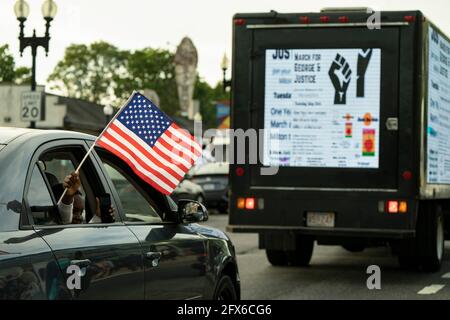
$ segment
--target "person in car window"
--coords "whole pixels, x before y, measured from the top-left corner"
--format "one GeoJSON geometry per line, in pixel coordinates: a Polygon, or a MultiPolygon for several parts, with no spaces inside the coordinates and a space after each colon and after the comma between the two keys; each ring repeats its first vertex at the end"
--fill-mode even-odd
{"type": "MultiPolygon", "coordinates": [[[[61,192],[54,190],[56,199],[58,199],[66,187],[67,191],[58,206],[58,208],[62,224],[77,224],[86,222],[84,217],[83,219],[84,204],[84,199],[79,190],[81,186],[81,182],[78,173],[74,172],[64,178],[61,192]],[[59,192],[59,196],[55,194],[59,192]]],[[[102,223],[100,206],[100,202],[98,198],[96,198],[96,211],[94,216],[90,219],[89,223],[102,223]]],[[[114,209],[110,206],[109,212],[113,221],[115,220],[114,215],[114,209]]]]}

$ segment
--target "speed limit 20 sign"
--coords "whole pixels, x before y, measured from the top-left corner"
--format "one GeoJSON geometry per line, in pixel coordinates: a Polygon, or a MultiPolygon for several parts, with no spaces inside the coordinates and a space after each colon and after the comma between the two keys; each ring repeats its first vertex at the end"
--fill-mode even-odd
{"type": "Polygon", "coordinates": [[[20,113],[22,121],[37,121],[42,120],[42,92],[23,92],[21,98],[21,113],[20,113]]]}

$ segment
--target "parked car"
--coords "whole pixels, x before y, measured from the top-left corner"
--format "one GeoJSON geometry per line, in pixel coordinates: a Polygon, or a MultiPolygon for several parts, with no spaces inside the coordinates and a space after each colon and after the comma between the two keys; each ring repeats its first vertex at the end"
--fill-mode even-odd
{"type": "Polygon", "coordinates": [[[202,187],[198,184],[190,180],[192,178],[188,173],[183,180],[179,184],[176,188],[171,195],[172,199],[176,202],[181,199],[188,199],[197,201],[201,203],[205,203],[205,195],[202,187]]]}
{"type": "Polygon", "coordinates": [[[79,133],[64,131],[49,131],[8,128],[0,128],[0,299],[227,299],[231,300],[240,298],[240,284],[234,246],[222,231],[195,223],[207,220],[207,212],[204,206],[192,200],[181,200],[177,205],[171,198],[160,193],[137,177],[121,159],[99,147],[94,149],[80,171],[81,191],[84,202],[85,222],[95,213],[97,194],[110,193],[112,205],[115,209],[115,223],[86,224],[57,224],[58,209],[53,187],[61,182],[65,176],[75,169],[96,137],[79,133]]]}
{"type": "Polygon", "coordinates": [[[205,203],[208,208],[214,208],[223,213],[227,213],[228,207],[228,180],[229,164],[225,162],[213,162],[211,163],[207,163],[196,169],[193,173],[192,181],[198,184],[203,188],[205,196],[205,203]]]}

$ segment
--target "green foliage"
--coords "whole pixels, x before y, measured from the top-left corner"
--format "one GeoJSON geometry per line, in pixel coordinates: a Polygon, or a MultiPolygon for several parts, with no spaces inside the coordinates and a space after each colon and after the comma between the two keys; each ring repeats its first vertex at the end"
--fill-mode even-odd
{"type": "Polygon", "coordinates": [[[105,42],[96,42],[89,46],[82,44],[73,44],[66,48],[64,58],[59,61],[51,75],[49,76],[48,81],[52,83],[52,89],[61,90],[65,95],[98,103],[105,99],[109,99],[114,93],[114,85],[113,80],[119,78],[124,71],[124,65],[126,60],[127,52],[120,51],[114,46],[105,42]]]}
{"type": "Polygon", "coordinates": [[[31,69],[27,67],[19,67],[15,69],[15,78],[14,82],[19,85],[24,84],[31,84],[31,77],[32,77],[31,73],[31,69]]]}
{"type": "Polygon", "coordinates": [[[167,50],[161,49],[144,48],[127,54],[126,63],[124,67],[127,71],[125,76],[115,79],[116,87],[115,92],[116,96],[122,101],[127,98],[133,90],[151,89],[157,92],[160,99],[161,108],[169,115],[175,115],[179,107],[179,102],[177,92],[177,87],[173,62],[174,54],[167,50]]]}
{"type": "Polygon", "coordinates": [[[28,67],[23,67],[15,68],[15,64],[14,57],[10,54],[8,45],[0,46],[0,83],[4,82],[5,83],[12,83],[19,84],[30,83],[31,79],[31,71],[28,67]]]}
{"type": "MultiPolygon", "coordinates": [[[[127,99],[133,90],[153,89],[160,98],[160,107],[169,115],[178,114],[179,104],[174,66],[174,53],[164,49],[145,48],[133,51],[121,50],[114,46],[105,42],[97,42],[88,46],[81,44],[73,44],[66,48],[64,57],[57,65],[48,79],[53,89],[59,90],[68,96],[87,100],[98,103],[112,103],[117,106],[127,99]]],[[[194,99],[200,100],[200,111],[207,127],[215,127],[215,101],[228,99],[228,94],[223,92],[220,84],[213,88],[207,83],[198,77],[194,92],[194,99]]]]}
{"type": "Polygon", "coordinates": [[[203,124],[204,129],[213,128],[217,127],[216,120],[216,110],[215,106],[217,101],[225,100],[229,100],[229,93],[223,91],[222,83],[218,83],[213,89],[209,84],[198,77],[196,83],[194,91],[194,99],[199,100],[200,104],[200,112],[202,116],[203,124]]]}

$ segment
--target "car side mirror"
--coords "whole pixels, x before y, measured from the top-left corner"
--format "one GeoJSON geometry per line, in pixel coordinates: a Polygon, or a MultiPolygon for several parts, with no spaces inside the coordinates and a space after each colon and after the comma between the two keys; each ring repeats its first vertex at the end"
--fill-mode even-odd
{"type": "Polygon", "coordinates": [[[178,201],[178,210],[179,220],[184,223],[203,222],[208,220],[208,212],[205,206],[197,201],[182,199],[178,201]]]}

